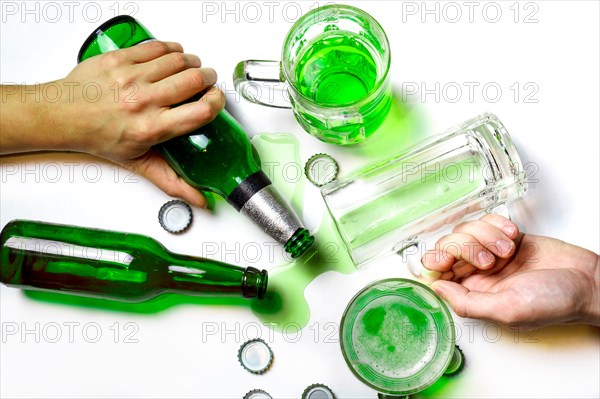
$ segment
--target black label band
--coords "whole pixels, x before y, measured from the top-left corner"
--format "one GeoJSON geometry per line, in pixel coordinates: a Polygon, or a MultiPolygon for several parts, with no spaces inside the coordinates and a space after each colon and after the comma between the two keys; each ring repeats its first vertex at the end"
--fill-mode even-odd
{"type": "Polygon", "coordinates": [[[252,196],[265,187],[272,183],[263,171],[259,171],[251,175],[233,190],[227,198],[228,203],[232,205],[239,212],[245,204],[252,196]]]}

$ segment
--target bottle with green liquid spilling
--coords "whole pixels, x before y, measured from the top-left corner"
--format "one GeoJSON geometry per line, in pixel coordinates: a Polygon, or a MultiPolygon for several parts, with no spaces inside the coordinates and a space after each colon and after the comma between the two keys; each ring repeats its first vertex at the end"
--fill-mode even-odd
{"type": "MultiPolygon", "coordinates": [[[[156,146],[156,148],[174,170],[188,183],[197,189],[213,192],[223,197],[241,213],[250,219],[264,231],[284,246],[285,251],[295,258],[303,254],[312,244],[314,239],[293,211],[272,186],[271,182],[261,169],[247,135],[239,124],[227,111],[223,110],[217,116],[214,121],[188,134],[174,138],[156,146]]],[[[78,55],[78,62],[103,53],[136,45],[148,41],[155,40],[151,33],[135,19],[129,16],[118,16],[104,23],[85,41],[78,55]]],[[[188,101],[198,100],[197,96],[188,101]]]]}

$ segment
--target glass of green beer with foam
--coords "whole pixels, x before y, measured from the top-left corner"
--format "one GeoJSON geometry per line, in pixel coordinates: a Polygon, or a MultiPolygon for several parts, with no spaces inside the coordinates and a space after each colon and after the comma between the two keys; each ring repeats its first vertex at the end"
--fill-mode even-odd
{"type": "Polygon", "coordinates": [[[452,374],[460,370],[463,360],[461,352],[455,345],[455,334],[453,321],[449,310],[440,298],[428,287],[418,282],[400,278],[394,278],[374,282],[363,289],[353,298],[347,307],[342,318],[340,330],[340,342],[343,355],[348,366],[357,378],[380,393],[388,395],[408,395],[419,392],[430,386],[444,374],[452,374]]]}
{"type": "Polygon", "coordinates": [[[301,17],[292,27],[285,39],[280,62],[251,60],[240,62],[234,71],[234,84],[238,92],[247,100],[272,107],[293,108],[296,119],[307,132],[325,142],[343,145],[359,143],[375,131],[382,123],[389,111],[391,104],[391,88],[389,76],[390,58],[390,48],[385,32],[375,19],[360,9],[345,5],[331,4],[313,10],[301,17]]]}

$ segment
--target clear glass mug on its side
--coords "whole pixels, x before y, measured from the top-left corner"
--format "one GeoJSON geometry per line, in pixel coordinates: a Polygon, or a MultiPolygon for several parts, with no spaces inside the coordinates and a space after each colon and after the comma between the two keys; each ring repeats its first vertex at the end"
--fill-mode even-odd
{"type": "Polygon", "coordinates": [[[247,100],[255,103],[278,108],[292,108],[296,118],[305,131],[325,142],[343,145],[359,143],[371,134],[382,124],[391,106],[391,87],[389,73],[391,57],[388,39],[383,29],[375,19],[360,9],[344,5],[330,4],[311,11],[304,15],[292,26],[285,40],[280,61],[249,60],[241,62],[236,66],[233,79],[236,90],[247,100]]]}
{"type": "Polygon", "coordinates": [[[496,212],[504,207],[506,203],[523,195],[527,188],[526,174],[518,152],[504,126],[496,116],[488,113],[478,116],[395,157],[363,168],[340,180],[334,181],[322,187],[321,192],[323,199],[349,254],[358,268],[382,257],[406,249],[425,237],[465,218],[485,212],[496,212]]]}

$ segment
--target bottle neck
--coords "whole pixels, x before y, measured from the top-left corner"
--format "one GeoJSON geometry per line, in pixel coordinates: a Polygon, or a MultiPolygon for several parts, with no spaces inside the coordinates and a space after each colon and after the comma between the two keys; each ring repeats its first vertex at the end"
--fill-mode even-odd
{"type": "Polygon", "coordinates": [[[264,172],[260,171],[251,175],[235,188],[227,199],[230,204],[251,220],[266,233],[285,246],[286,251],[291,253],[295,257],[304,252],[312,243],[312,239],[294,212],[275,189],[264,172]],[[306,232],[311,239],[298,249],[296,243],[301,232],[306,232]]]}
{"type": "Polygon", "coordinates": [[[213,260],[169,253],[165,260],[166,262],[160,284],[161,289],[169,292],[190,295],[218,294],[223,295],[240,295],[246,298],[255,298],[262,299],[266,292],[268,276],[265,270],[260,271],[252,267],[244,268],[213,260]]]}

